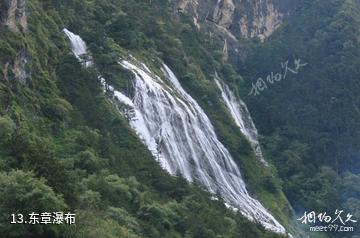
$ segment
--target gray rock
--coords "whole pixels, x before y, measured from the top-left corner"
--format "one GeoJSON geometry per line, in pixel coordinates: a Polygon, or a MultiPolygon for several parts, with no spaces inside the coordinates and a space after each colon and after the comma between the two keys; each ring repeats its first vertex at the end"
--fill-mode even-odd
{"type": "Polygon", "coordinates": [[[300,0],[285,0],[281,1],[277,0],[178,0],[177,8],[182,12],[186,12],[196,18],[196,22],[200,22],[209,21],[214,23],[220,27],[221,31],[228,31],[228,34],[244,38],[248,38],[259,37],[262,41],[269,36],[281,25],[283,21],[295,8],[300,0]]]}
{"type": "Polygon", "coordinates": [[[0,20],[1,24],[6,25],[11,30],[15,32],[19,31],[18,25],[20,25],[23,31],[27,29],[26,4],[26,0],[3,0],[0,4],[0,20]]]}

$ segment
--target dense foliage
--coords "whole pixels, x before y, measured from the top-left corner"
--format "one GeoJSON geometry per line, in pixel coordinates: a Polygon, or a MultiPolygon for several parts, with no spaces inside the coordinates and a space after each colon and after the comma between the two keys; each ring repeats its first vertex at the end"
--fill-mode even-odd
{"type": "MultiPolygon", "coordinates": [[[[276,166],[283,181],[283,188],[292,205],[300,214],[306,211],[326,211],[333,214],[335,209],[342,209],[359,217],[360,147],[360,120],[359,113],[360,99],[359,95],[360,55],[359,41],[360,33],[358,26],[360,21],[360,5],[353,1],[340,1],[336,0],[318,1],[305,1],[297,14],[269,39],[264,44],[252,43],[251,55],[247,61],[238,65],[246,81],[242,86],[242,91],[250,107],[260,131],[264,136],[263,144],[268,156],[276,166]],[[271,84],[266,80],[266,76],[272,72],[285,72],[280,63],[289,60],[289,68],[295,69],[294,62],[297,58],[308,64],[295,74],[288,71],[287,79],[271,84]],[[255,97],[248,94],[252,85],[260,76],[267,82],[268,88],[255,97]]],[[[341,237],[351,237],[352,234],[342,234],[341,237]]]]}
{"type": "Polygon", "coordinates": [[[124,89],[131,78],[129,74],[116,65],[116,60],[130,52],[151,65],[162,59],[174,68],[184,84],[199,101],[213,121],[219,135],[241,167],[252,192],[286,225],[290,225],[288,220],[291,212],[276,177],[271,169],[263,167],[255,158],[249,146],[227,114],[225,108],[220,104],[218,92],[210,79],[216,67],[225,77],[238,78],[230,66],[224,67],[206,49],[208,43],[202,33],[196,31],[192,21],[185,16],[173,16],[172,7],[167,1],[67,0],[28,0],[29,28],[27,32],[12,32],[3,25],[0,29],[0,201],[0,233],[2,237],[154,237],[239,238],[280,237],[225,208],[223,201],[211,201],[210,195],[195,185],[189,184],[179,177],[172,177],[163,171],[130,128],[128,123],[108,100],[97,79],[98,70],[118,87],[124,89]],[[77,226],[53,225],[42,226],[20,225],[10,225],[10,213],[53,212],[72,211],[76,213],[77,226]],[[81,34],[88,44],[97,68],[84,69],[70,52],[69,44],[62,31],[65,26],[73,31],[81,34]],[[14,60],[20,50],[26,50],[29,60],[25,68],[30,74],[25,84],[21,84],[11,72],[5,78],[6,64],[14,60]]]}
{"type": "MultiPolygon", "coordinates": [[[[186,89],[199,103],[209,116],[220,139],[229,150],[241,169],[249,189],[294,235],[298,237],[287,198],[298,214],[309,211],[334,213],[334,209],[343,209],[360,218],[359,166],[360,136],[360,98],[359,94],[360,56],[359,40],[360,6],[352,0],[304,0],[294,14],[288,18],[282,27],[263,43],[256,40],[240,40],[240,48],[246,50],[246,59],[231,58],[233,65],[222,62],[222,40],[209,35],[212,27],[204,23],[199,31],[191,17],[176,10],[169,0],[27,0],[29,30],[14,33],[4,26],[0,27],[0,237],[175,237],[198,238],[279,237],[225,208],[222,201],[212,201],[209,194],[193,184],[189,184],[180,177],[172,177],[162,170],[102,90],[97,78],[99,72],[117,88],[130,94],[132,75],[116,63],[119,58],[132,54],[157,71],[162,60],[173,69],[186,89]],[[250,109],[262,138],[261,144],[272,164],[268,169],[256,160],[249,144],[243,137],[221,102],[219,92],[213,82],[215,70],[230,86],[237,87],[250,109]],[[12,213],[51,212],[72,211],[77,214],[77,226],[45,226],[9,225],[12,213]],[[69,43],[61,31],[65,27],[81,35],[88,45],[97,68],[85,69],[70,52],[69,43]],[[295,74],[288,71],[286,79],[271,84],[256,97],[249,95],[252,84],[260,77],[264,78],[272,72],[284,72],[281,64],[289,59],[289,67],[293,69],[296,58],[307,64],[295,74]],[[26,65],[27,80],[25,84],[16,80],[16,76],[10,68],[20,52],[25,52],[29,60],[26,65]]],[[[340,237],[356,237],[353,233],[346,233],[340,237]]],[[[339,237],[335,232],[328,236],[339,237]]]]}

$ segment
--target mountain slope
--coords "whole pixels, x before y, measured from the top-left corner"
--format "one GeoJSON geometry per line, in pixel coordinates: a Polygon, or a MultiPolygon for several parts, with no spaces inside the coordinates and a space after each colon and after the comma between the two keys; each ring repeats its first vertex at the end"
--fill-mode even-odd
{"type": "Polygon", "coordinates": [[[263,40],[268,37],[294,12],[301,1],[299,0],[288,0],[284,1],[262,0],[251,1],[245,0],[197,0],[193,1],[185,0],[178,0],[177,3],[179,10],[184,11],[193,16],[195,22],[213,22],[219,29],[224,31],[239,38],[250,38],[257,37],[263,40]]]}
{"type": "MultiPolygon", "coordinates": [[[[360,142],[359,131],[360,119],[358,111],[359,103],[359,41],[360,33],[357,26],[360,20],[360,5],[354,1],[305,1],[300,11],[277,32],[264,43],[253,48],[253,53],[245,62],[239,63],[239,69],[247,82],[241,86],[243,95],[247,95],[245,101],[248,103],[260,132],[265,136],[264,143],[268,158],[272,158],[284,183],[284,190],[293,206],[302,215],[305,210],[327,211],[332,214],[338,207],[359,217],[358,203],[360,195],[354,187],[359,181],[359,154],[360,142]],[[289,71],[286,79],[272,84],[266,80],[268,74],[285,71],[280,64],[289,60],[288,66],[293,69],[296,58],[307,64],[296,75],[289,71]],[[247,94],[260,76],[265,80],[268,88],[255,97],[247,94]]],[[[351,237],[352,234],[341,234],[341,237],[351,237]]]]}
{"type": "Polygon", "coordinates": [[[34,226],[22,224],[9,226],[9,216],[0,217],[0,232],[7,237],[212,237],[282,237],[264,230],[261,226],[226,208],[222,201],[212,201],[210,194],[178,177],[173,177],[163,171],[130,127],[127,120],[120,114],[104,92],[98,78],[99,73],[118,89],[131,91],[128,85],[133,76],[116,63],[119,57],[132,53],[156,71],[156,64],[163,60],[175,69],[185,87],[194,95],[209,116],[220,139],[228,149],[241,169],[252,193],[286,226],[292,229],[287,220],[291,215],[291,211],[272,171],[257,160],[249,144],[239,131],[219,99],[221,94],[210,79],[213,73],[213,66],[217,67],[222,76],[237,77],[230,67],[226,71],[221,64],[206,51],[205,38],[185,15],[183,24],[172,18],[172,6],[160,1],[101,1],[49,1],[27,0],[25,13],[19,1],[12,0],[7,6],[1,4],[2,16],[9,16],[13,24],[8,24],[6,19],[1,26],[0,85],[0,134],[0,167],[1,171],[0,210],[1,214],[43,212],[74,211],[77,215],[77,226],[34,226]],[[62,31],[65,26],[81,34],[88,44],[97,68],[84,68],[70,52],[70,45],[62,31]],[[13,16],[14,11],[21,17],[13,16]]]}

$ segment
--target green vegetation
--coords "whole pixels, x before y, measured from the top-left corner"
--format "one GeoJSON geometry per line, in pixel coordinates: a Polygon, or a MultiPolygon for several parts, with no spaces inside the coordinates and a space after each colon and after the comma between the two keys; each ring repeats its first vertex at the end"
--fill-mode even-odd
{"type": "MultiPolygon", "coordinates": [[[[256,123],[264,137],[263,144],[267,153],[267,157],[271,159],[283,181],[284,191],[292,205],[299,214],[308,211],[327,212],[333,214],[336,209],[341,209],[358,215],[360,195],[357,188],[359,181],[360,122],[359,111],[360,100],[359,93],[360,57],[359,39],[360,5],[352,1],[340,1],[336,0],[318,1],[305,1],[300,10],[284,26],[262,45],[252,41],[251,56],[247,61],[238,65],[247,82],[241,84],[241,90],[252,112],[256,123]],[[289,72],[286,79],[272,85],[257,97],[246,96],[250,90],[250,85],[259,77],[265,77],[271,72],[283,72],[280,63],[289,60],[289,67],[293,68],[295,58],[309,64],[296,75],[289,72]]],[[[342,237],[351,237],[352,234],[342,234],[342,237]]],[[[335,237],[340,234],[331,234],[335,237]]]]}
{"type": "MultiPolygon", "coordinates": [[[[334,213],[334,209],[343,209],[360,218],[359,162],[360,138],[360,103],[358,74],[360,76],[360,5],[351,0],[304,0],[300,7],[277,32],[263,43],[256,40],[241,40],[241,46],[246,50],[247,58],[245,63],[232,56],[230,64],[222,63],[221,46],[223,42],[216,37],[209,37],[210,26],[203,24],[200,31],[195,27],[191,17],[175,11],[170,0],[28,0],[29,28],[27,32],[10,32],[4,25],[0,28],[0,237],[81,237],[178,238],[243,238],[280,237],[225,208],[222,201],[212,201],[208,193],[179,177],[172,177],[162,170],[102,90],[96,75],[100,73],[118,89],[131,95],[132,75],[117,64],[118,59],[132,54],[158,72],[163,61],[173,69],[184,87],[199,103],[211,120],[221,141],[228,149],[239,166],[252,195],[260,200],[291,233],[297,234],[288,200],[298,214],[309,211],[334,213]],[[271,165],[267,168],[257,161],[248,142],[244,138],[221,102],[219,92],[213,81],[215,71],[233,88],[237,88],[247,103],[262,137],[261,144],[271,165]],[[35,226],[23,225],[9,226],[11,213],[47,212],[70,211],[77,213],[77,226],[35,226]],[[297,74],[288,74],[286,79],[274,84],[256,97],[249,96],[251,82],[272,72],[284,72],[280,64],[288,59],[290,68],[296,58],[309,64],[297,74]],[[61,30],[65,27],[80,35],[87,43],[97,68],[84,69],[70,52],[68,41],[61,30]],[[29,59],[25,69],[31,74],[25,86],[18,81],[11,68],[16,55],[24,49],[29,59]]],[[[337,237],[337,233],[325,235],[337,237]]]]}
{"type": "Polygon", "coordinates": [[[119,88],[126,90],[132,76],[115,64],[119,56],[126,57],[129,52],[150,65],[157,66],[162,59],[176,71],[184,85],[206,110],[212,120],[220,138],[229,149],[240,166],[252,192],[287,226],[291,213],[273,170],[265,168],[256,161],[249,145],[239,132],[218,99],[219,94],[211,80],[215,68],[225,77],[239,79],[231,66],[224,67],[207,48],[206,36],[196,31],[192,21],[185,16],[180,16],[181,22],[173,18],[171,5],[167,1],[69,0],[28,0],[29,30],[24,33],[13,33],[1,25],[0,50],[0,212],[0,234],[7,238],[18,237],[153,237],[220,238],[241,237],[268,238],[281,236],[264,230],[260,225],[252,223],[240,215],[226,209],[222,201],[211,201],[210,194],[178,177],[172,177],[162,170],[129,126],[127,122],[107,99],[100,86],[95,69],[84,69],[70,53],[68,42],[61,30],[65,26],[81,35],[88,44],[99,72],[119,88]],[[10,225],[10,213],[52,212],[73,210],[77,215],[77,226],[51,226],[10,225]],[[20,84],[10,70],[8,80],[4,80],[6,62],[12,62],[18,52],[25,48],[30,60],[27,67],[32,76],[25,85],[20,84]]]}

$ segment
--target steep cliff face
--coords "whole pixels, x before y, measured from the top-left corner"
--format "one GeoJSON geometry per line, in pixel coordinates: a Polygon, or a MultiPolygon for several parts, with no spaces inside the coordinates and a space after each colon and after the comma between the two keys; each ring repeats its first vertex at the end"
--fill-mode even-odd
{"type": "Polygon", "coordinates": [[[23,29],[21,30],[26,30],[27,28],[26,6],[26,0],[5,0],[0,3],[0,15],[1,23],[5,25],[11,29],[13,31],[19,31],[19,29],[18,25],[23,29]]]}
{"type": "MultiPolygon", "coordinates": [[[[26,2],[26,0],[4,0],[0,2],[0,23],[1,27],[6,27],[17,34],[18,34],[20,30],[25,31],[27,30],[26,2]]],[[[13,59],[5,63],[3,67],[3,78],[6,80],[10,80],[14,79],[23,85],[27,83],[30,74],[26,71],[26,64],[28,63],[29,59],[27,51],[25,48],[20,48],[17,52],[13,59]]]]}
{"type": "Polygon", "coordinates": [[[220,26],[227,28],[229,28],[231,25],[232,24],[235,11],[235,5],[233,1],[234,0],[222,0],[218,1],[215,7],[213,14],[213,20],[220,26]]]}
{"type": "Polygon", "coordinates": [[[262,40],[269,36],[280,26],[283,21],[285,15],[290,14],[287,12],[282,12],[279,7],[269,0],[261,0],[257,1],[242,1],[238,2],[237,7],[236,15],[235,17],[236,21],[231,25],[231,30],[238,33],[242,37],[250,38],[253,37],[258,37],[262,40]]]}
{"type": "Polygon", "coordinates": [[[16,57],[11,61],[6,62],[3,68],[3,76],[4,80],[8,81],[11,80],[15,80],[19,82],[20,84],[25,85],[27,84],[30,78],[30,73],[26,68],[26,66],[29,60],[28,54],[26,50],[25,49],[21,49],[16,55],[16,57]]]}
{"type": "Polygon", "coordinates": [[[263,40],[272,34],[282,23],[287,16],[290,15],[293,10],[296,6],[299,0],[287,0],[283,1],[269,0],[258,0],[254,1],[248,0],[218,0],[214,1],[206,0],[179,0],[178,4],[178,8],[194,16],[199,21],[209,21],[215,23],[220,29],[225,30],[236,36],[246,38],[258,37],[263,40]]]}

